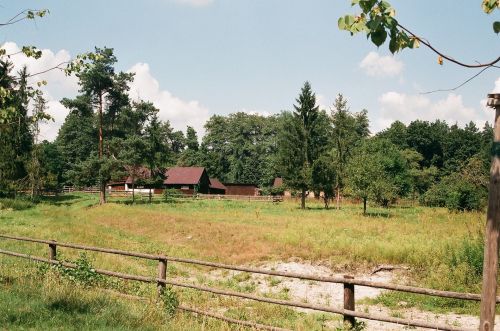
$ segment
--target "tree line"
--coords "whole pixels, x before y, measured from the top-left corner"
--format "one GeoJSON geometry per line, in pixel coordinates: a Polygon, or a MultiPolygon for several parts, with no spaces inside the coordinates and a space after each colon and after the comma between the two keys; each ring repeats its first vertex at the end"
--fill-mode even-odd
{"type": "Polygon", "coordinates": [[[410,198],[431,206],[445,206],[451,209],[468,210],[481,208],[487,191],[489,152],[492,142],[492,128],[488,123],[480,130],[472,121],[463,128],[439,120],[432,122],[416,120],[407,125],[398,121],[378,134],[370,134],[367,110],[351,111],[345,97],[340,93],[329,110],[320,109],[310,83],[305,82],[291,110],[268,116],[239,112],[227,115],[213,115],[205,124],[205,134],[200,138],[193,127],[188,126],[185,132],[173,129],[169,121],[159,120],[159,109],[147,100],[131,100],[127,91],[135,75],[114,70],[117,60],[111,48],[96,48],[88,63],[76,72],[80,88],[77,97],[60,100],[69,112],[54,142],[38,141],[39,123],[48,119],[46,102],[41,92],[30,87],[25,80],[30,75],[25,68],[16,76],[8,59],[0,60],[0,91],[10,91],[0,100],[2,109],[10,108],[9,117],[0,121],[0,195],[11,196],[20,191],[29,192],[34,198],[44,190],[60,189],[62,185],[100,186],[100,203],[106,202],[105,187],[108,182],[128,176],[136,183],[161,185],[165,168],[173,166],[204,166],[210,175],[224,182],[256,183],[267,193],[277,193],[286,189],[301,197],[301,207],[305,209],[306,197],[311,191],[322,198],[327,209],[333,200],[340,209],[341,199],[346,196],[360,199],[366,208],[368,200],[386,207],[401,198],[410,198]],[[286,184],[281,188],[272,188],[273,179],[281,176],[286,184]]]}

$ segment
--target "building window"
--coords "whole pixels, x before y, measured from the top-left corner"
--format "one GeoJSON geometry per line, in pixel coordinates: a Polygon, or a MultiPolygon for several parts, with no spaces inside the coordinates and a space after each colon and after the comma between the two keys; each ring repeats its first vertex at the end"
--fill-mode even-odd
{"type": "Polygon", "coordinates": [[[181,190],[189,190],[189,186],[181,186],[181,190]]]}

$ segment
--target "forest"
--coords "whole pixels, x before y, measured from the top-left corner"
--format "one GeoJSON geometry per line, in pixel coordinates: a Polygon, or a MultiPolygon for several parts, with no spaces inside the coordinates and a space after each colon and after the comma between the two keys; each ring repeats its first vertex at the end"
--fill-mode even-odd
{"type": "Polygon", "coordinates": [[[411,199],[425,205],[447,207],[452,210],[478,210],[483,208],[487,194],[488,172],[493,128],[487,122],[482,129],[471,122],[464,127],[438,120],[432,122],[416,120],[407,125],[397,121],[381,132],[371,133],[367,110],[352,111],[346,98],[340,92],[330,109],[319,109],[311,83],[305,82],[296,99],[290,101],[291,109],[269,116],[238,112],[227,115],[213,115],[205,124],[205,133],[201,138],[192,126],[184,131],[175,130],[168,121],[161,121],[158,116],[159,109],[147,100],[132,100],[127,93],[134,74],[115,71],[117,59],[111,48],[96,48],[87,65],[76,71],[80,89],[76,98],[64,98],[61,102],[70,111],[54,142],[38,141],[39,124],[50,119],[43,93],[26,83],[30,74],[26,69],[14,74],[12,62],[4,58],[0,63],[0,88],[3,93],[1,109],[10,110],[1,114],[0,122],[0,196],[14,197],[20,192],[26,193],[33,199],[47,191],[59,190],[64,185],[105,187],[107,182],[132,175],[140,168],[151,169],[150,183],[161,182],[165,167],[175,166],[204,166],[211,176],[219,178],[222,182],[257,183],[264,194],[277,194],[286,189],[301,197],[301,205],[304,209],[307,192],[321,193],[326,209],[336,198],[338,205],[343,197],[358,199],[364,203],[371,202],[386,207],[400,199],[411,199]],[[285,185],[281,188],[272,188],[274,177],[283,177],[285,185]]]}

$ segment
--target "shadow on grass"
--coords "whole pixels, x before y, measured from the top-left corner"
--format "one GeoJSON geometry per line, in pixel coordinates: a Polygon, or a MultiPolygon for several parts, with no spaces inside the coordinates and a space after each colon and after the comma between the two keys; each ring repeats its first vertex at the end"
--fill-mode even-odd
{"type": "Polygon", "coordinates": [[[366,217],[385,218],[391,218],[392,216],[392,214],[388,212],[373,211],[371,212],[367,212],[362,216],[366,217]]]}
{"type": "Polygon", "coordinates": [[[68,206],[72,204],[75,200],[80,198],[79,196],[68,194],[63,194],[65,195],[49,196],[42,196],[38,198],[38,201],[44,203],[51,205],[59,206],[60,205],[68,206]]]}
{"type": "Polygon", "coordinates": [[[164,201],[154,200],[150,202],[146,199],[147,200],[137,200],[134,202],[131,200],[108,200],[109,203],[112,203],[124,205],[156,205],[160,204],[171,205],[175,205],[188,203],[189,201],[184,200],[164,201]]]}
{"type": "Polygon", "coordinates": [[[66,313],[78,313],[83,314],[90,313],[91,309],[92,308],[90,304],[77,299],[71,298],[60,298],[48,304],[48,307],[50,310],[59,311],[66,313]]]}

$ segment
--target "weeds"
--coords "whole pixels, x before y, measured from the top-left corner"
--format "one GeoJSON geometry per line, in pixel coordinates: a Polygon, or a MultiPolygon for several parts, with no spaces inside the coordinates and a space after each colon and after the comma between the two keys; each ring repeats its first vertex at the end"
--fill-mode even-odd
{"type": "Polygon", "coordinates": [[[366,323],[362,321],[355,321],[354,325],[349,324],[351,323],[346,322],[342,322],[342,324],[341,325],[336,327],[335,330],[336,331],[362,331],[366,329],[366,323]]]}
{"type": "Polygon", "coordinates": [[[56,265],[57,269],[63,277],[65,277],[71,281],[79,284],[85,287],[95,287],[103,282],[103,276],[97,273],[92,264],[85,253],[81,253],[78,259],[74,261],[75,268],[66,267],[61,264],[56,265]]]}
{"type": "Polygon", "coordinates": [[[171,286],[168,286],[163,289],[161,294],[161,298],[165,311],[169,317],[173,317],[174,316],[176,311],[179,306],[179,299],[176,293],[172,288],[171,286]]]}

